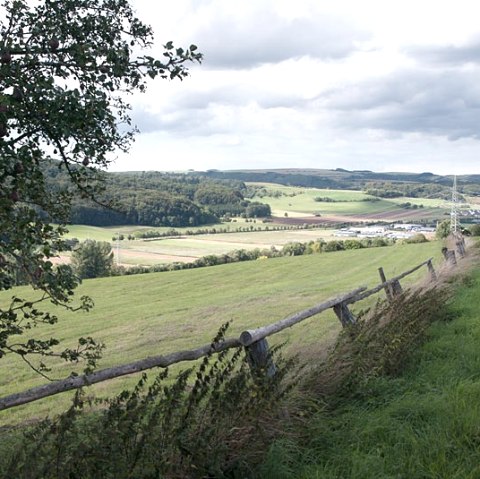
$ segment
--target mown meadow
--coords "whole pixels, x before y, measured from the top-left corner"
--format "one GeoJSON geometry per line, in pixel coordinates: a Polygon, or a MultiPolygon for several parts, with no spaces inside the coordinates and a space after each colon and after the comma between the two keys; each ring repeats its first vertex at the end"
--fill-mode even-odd
{"type": "MultiPolygon", "coordinates": [[[[107,367],[155,355],[191,348],[208,343],[222,324],[228,321],[232,322],[230,335],[237,335],[244,329],[264,325],[311,306],[339,293],[351,290],[361,285],[374,286],[380,282],[377,269],[382,265],[388,277],[398,274],[430,257],[434,257],[434,265],[441,265],[440,243],[434,241],[421,244],[399,244],[388,247],[325,253],[296,257],[286,257],[217,266],[199,269],[142,275],[85,280],[77,292],[77,296],[90,295],[96,303],[94,309],[88,313],[59,312],[61,320],[51,331],[37,329],[34,334],[49,337],[53,333],[66,345],[73,345],[76,337],[91,336],[106,343],[107,347],[99,367],[107,367]]],[[[287,349],[288,353],[299,352],[306,358],[322,354],[340,330],[340,324],[331,311],[313,318],[272,339],[274,343],[288,341],[287,349]]],[[[1,361],[0,388],[2,396],[42,384],[45,380],[33,372],[19,358],[7,357],[1,361]]],[[[70,394],[66,394],[1,413],[2,424],[10,424],[59,411],[68,405],[70,394]]],[[[110,394],[136,382],[135,378],[125,378],[95,386],[91,391],[98,395],[110,394]]],[[[72,365],[54,362],[51,375],[56,378],[66,377],[72,371],[72,365]]],[[[422,270],[404,280],[406,285],[426,276],[426,271],[422,270]]],[[[354,312],[373,304],[375,299],[354,305],[354,312]]],[[[28,289],[17,288],[14,293],[23,297],[31,297],[28,289]]],[[[0,294],[0,302],[8,302],[12,292],[0,294]]]]}
{"type": "Polygon", "coordinates": [[[394,208],[394,205],[384,200],[374,201],[367,201],[375,199],[374,198],[360,191],[350,190],[334,190],[311,188],[290,187],[275,185],[261,184],[269,191],[278,191],[284,194],[278,197],[266,197],[262,199],[271,206],[273,212],[279,215],[283,214],[284,211],[288,213],[314,214],[320,212],[340,215],[347,213],[351,214],[379,212],[387,211],[394,208]],[[333,202],[318,202],[314,199],[318,197],[321,198],[329,198],[333,202]]]}
{"type": "Polygon", "coordinates": [[[427,219],[440,218],[449,207],[448,202],[436,199],[414,198],[405,197],[395,198],[376,198],[359,190],[340,190],[294,187],[264,183],[252,183],[263,188],[269,193],[275,196],[257,197],[253,200],[263,201],[269,204],[274,215],[281,216],[286,213],[290,216],[320,215],[325,218],[340,216],[353,216],[360,215],[366,218],[370,215],[383,215],[385,220],[394,219],[394,215],[403,210],[418,219],[419,215],[427,219]],[[400,206],[406,203],[419,206],[423,205],[422,209],[409,211],[400,206]],[[316,198],[327,199],[327,201],[315,201],[316,198]]]}

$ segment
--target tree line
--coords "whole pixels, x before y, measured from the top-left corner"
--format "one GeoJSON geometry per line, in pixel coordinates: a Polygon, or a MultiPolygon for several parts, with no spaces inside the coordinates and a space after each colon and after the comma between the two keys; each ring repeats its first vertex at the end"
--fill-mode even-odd
{"type": "Polygon", "coordinates": [[[166,263],[149,266],[135,266],[127,267],[115,265],[113,251],[110,243],[101,241],[89,240],[75,244],[72,255],[72,265],[77,274],[83,279],[108,276],[119,276],[189,269],[248,261],[289,256],[297,256],[355,249],[390,246],[396,243],[394,239],[379,238],[373,238],[338,240],[326,241],[322,239],[313,240],[308,242],[289,242],[279,249],[274,246],[267,248],[255,248],[251,250],[241,249],[218,255],[212,254],[201,257],[192,262],[187,263],[181,262],[166,263]]]}
{"type": "MultiPolygon", "coordinates": [[[[391,182],[378,181],[376,182],[368,182],[365,186],[364,193],[377,197],[386,198],[392,198],[405,197],[438,199],[449,200],[451,197],[451,188],[443,185],[428,183],[391,182]]],[[[459,195],[463,201],[464,198],[459,195]]]]}
{"type": "MultiPolygon", "coordinates": [[[[244,170],[230,171],[212,170],[191,173],[217,179],[233,179],[246,182],[269,183],[274,183],[289,186],[310,187],[308,188],[352,189],[356,190],[365,188],[371,183],[388,183],[396,186],[401,185],[407,189],[409,184],[414,186],[431,185],[438,191],[443,190],[447,192],[453,183],[453,177],[437,175],[430,173],[414,173],[374,172],[367,170],[355,170],[351,171],[340,168],[334,169],[310,169],[304,170],[300,169],[278,170],[244,170]]],[[[457,185],[459,192],[470,195],[480,195],[480,175],[462,175],[457,177],[457,185]]]]}
{"type": "MultiPolygon", "coordinates": [[[[96,226],[133,225],[181,227],[205,225],[218,222],[222,216],[242,216],[247,218],[266,217],[271,215],[270,205],[246,199],[247,187],[243,182],[234,180],[213,180],[205,177],[180,174],[153,172],[136,172],[134,173],[105,173],[103,180],[103,191],[97,195],[95,202],[88,198],[75,198],[71,204],[70,222],[77,224],[86,224],[96,226]]],[[[51,189],[59,192],[69,188],[69,179],[67,174],[54,163],[50,163],[44,170],[51,189]]]]}

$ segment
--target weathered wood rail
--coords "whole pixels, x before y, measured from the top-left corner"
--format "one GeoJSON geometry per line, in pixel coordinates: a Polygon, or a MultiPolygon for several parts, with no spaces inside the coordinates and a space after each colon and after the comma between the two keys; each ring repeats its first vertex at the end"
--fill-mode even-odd
{"type": "Polygon", "coordinates": [[[364,299],[384,289],[389,301],[402,292],[400,280],[427,265],[431,281],[436,281],[437,277],[432,262],[431,258],[397,276],[387,280],[381,267],[379,270],[382,283],[369,290],[365,285],[327,300],[310,308],[287,317],[275,323],[242,332],[239,338],[227,338],[217,343],[204,345],[199,348],[151,357],[126,364],[100,370],[87,375],[71,376],[65,379],[56,381],[21,392],[0,398],[0,411],[21,405],[64,392],[91,385],[111,379],[157,367],[163,368],[180,362],[196,360],[209,354],[220,352],[230,348],[246,347],[247,352],[252,368],[262,368],[268,376],[275,374],[275,366],[271,361],[268,345],[266,338],[281,331],[329,309],[333,309],[343,327],[355,323],[356,319],[347,306],[364,299]]]}

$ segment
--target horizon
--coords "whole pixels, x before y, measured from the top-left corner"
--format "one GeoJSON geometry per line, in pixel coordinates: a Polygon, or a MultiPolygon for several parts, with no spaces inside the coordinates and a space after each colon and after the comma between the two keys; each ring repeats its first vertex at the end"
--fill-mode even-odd
{"type": "Polygon", "coordinates": [[[139,170],[237,169],[302,167],[360,169],[407,172],[435,171],[443,175],[477,174],[480,155],[480,90],[477,86],[480,72],[480,26],[477,21],[480,6],[470,0],[440,3],[429,0],[420,3],[413,0],[398,2],[339,0],[335,3],[315,0],[280,1],[276,0],[250,0],[234,3],[217,0],[181,0],[166,5],[132,0],[140,19],[152,24],[156,41],[150,54],[161,58],[163,44],[172,40],[177,47],[195,44],[204,55],[203,64],[192,66],[190,76],[183,81],[150,81],[146,94],[130,96],[133,123],[141,130],[129,154],[120,154],[111,171],[131,170],[133,163],[139,170]]]}
{"type": "Polygon", "coordinates": [[[215,171],[222,172],[244,172],[248,171],[259,172],[300,171],[308,172],[309,171],[341,171],[349,173],[359,173],[361,172],[377,174],[406,175],[410,174],[415,175],[426,175],[448,177],[456,177],[480,175],[480,173],[468,173],[462,174],[450,173],[442,174],[430,171],[378,171],[366,169],[357,169],[351,170],[338,167],[336,168],[313,168],[309,167],[305,168],[299,167],[282,167],[280,168],[272,167],[270,168],[247,168],[223,169],[218,168],[198,169],[191,168],[187,169],[169,170],[150,169],[146,170],[141,169],[137,170],[132,169],[128,170],[106,170],[110,173],[131,173],[154,172],[168,174],[187,174],[191,172],[198,173],[206,173],[215,171]]]}

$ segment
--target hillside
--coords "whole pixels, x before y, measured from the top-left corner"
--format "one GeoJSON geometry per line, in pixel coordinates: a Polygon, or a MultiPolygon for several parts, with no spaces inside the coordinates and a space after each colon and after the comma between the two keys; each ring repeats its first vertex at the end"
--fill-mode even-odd
{"type": "MultiPolygon", "coordinates": [[[[285,185],[337,189],[363,189],[369,182],[413,183],[440,185],[446,187],[451,187],[453,180],[453,176],[443,176],[430,173],[414,173],[384,172],[380,173],[367,170],[357,170],[351,171],[339,168],[335,169],[294,169],[242,170],[208,170],[204,172],[193,173],[203,176],[219,179],[233,179],[246,182],[259,182],[276,183],[285,185]]],[[[480,175],[463,175],[457,177],[459,191],[471,194],[472,193],[480,194],[480,175]]]]}
{"type": "MultiPolygon", "coordinates": [[[[476,343],[480,330],[476,309],[480,295],[480,270],[472,268],[476,259],[471,255],[461,268],[451,271],[436,288],[399,297],[394,303],[380,305],[355,326],[343,332],[325,360],[325,341],[317,341],[311,351],[315,356],[300,356],[311,361],[301,377],[300,388],[280,403],[281,409],[269,411],[270,403],[255,398],[262,390],[253,383],[246,390],[237,382],[225,384],[236,387],[214,402],[207,398],[207,409],[195,402],[199,416],[184,415],[185,406],[190,410],[196,392],[216,391],[214,385],[209,386],[208,373],[217,380],[231,362],[203,363],[208,371],[198,375],[194,386],[160,383],[158,402],[150,393],[141,401],[137,391],[124,392],[111,402],[108,410],[79,414],[72,410],[60,421],[43,423],[30,429],[22,444],[20,430],[0,429],[0,473],[1,477],[43,478],[47,467],[51,478],[72,477],[71,471],[82,471],[82,477],[105,477],[105,472],[115,471],[114,477],[150,477],[149,468],[167,473],[159,477],[227,477],[276,478],[369,479],[373,477],[391,477],[421,479],[479,478],[478,420],[480,412],[476,400],[480,383],[478,372],[480,357],[476,343]],[[180,387],[186,397],[184,401],[174,394],[180,387]],[[152,413],[164,411],[167,418],[152,413]],[[198,377],[205,383],[198,387],[198,377]]],[[[300,335],[302,345],[312,328],[300,335]]],[[[273,386],[267,379],[269,391],[273,386]]]]}
{"type": "MultiPolygon", "coordinates": [[[[218,180],[200,176],[155,172],[110,173],[102,172],[98,177],[92,176],[91,183],[97,190],[94,201],[83,195],[76,196],[72,204],[70,222],[77,224],[85,224],[97,226],[130,225],[168,226],[172,227],[195,226],[218,222],[220,217],[227,215],[250,217],[259,216],[268,216],[270,212],[267,205],[251,201],[245,197],[247,188],[244,183],[236,180],[218,180]]],[[[67,191],[71,187],[68,174],[64,170],[61,163],[48,162],[43,168],[50,190],[67,191]]],[[[88,173],[93,174],[93,170],[88,173]]]]}
{"type": "MultiPolygon", "coordinates": [[[[407,173],[378,173],[367,171],[286,169],[282,170],[254,170],[191,172],[186,173],[138,172],[104,173],[99,184],[104,190],[96,195],[97,203],[80,197],[74,200],[70,220],[73,224],[85,224],[97,226],[139,225],[181,227],[192,227],[219,222],[219,218],[234,217],[258,218],[271,216],[270,200],[257,194],[262,191],[251,182],[332,190],[355,190],[367,194],[370,200],[408,198],[404,202],[410,203],[412,198],[450,200],[452,178],[428,173],[419,174],[407,173]],[[110,205],[110,209],[101,206],[110,205]]],[[[67,174],[56,164],[50,164],[44,169],[51,188],[59,191],[68,188],[67,174]]],[[[460,199],[467,195],[480,196],[480,175],[470,175],[457,178],[460,199]]]]}
{"type": "MultiPolygon", "coordinates": [[[[77,296],[89,295],[95,300],[95,308],[89,313],[61,312],[61,319],[54,332],[66,345],[73,344],[77,337],[90,335],[105,342],[107,347],[100,367],[108,367],[152,355],[163,354],[208,343],[215,334],[219,326],[227,321],[232,321],[232,336],[247,328],[264,325],[316,304],[338,293],[351,290],[363,284],[373,286],[379,283],[378,267],[383,266],[388,277],[398,274],[432,256],[436,267],[441,263],[440,245],[437,241],[415,245],[400,244],[390,247],[345,251],[305,256],[279,258],[183,271],[143,275],[85,280],[77,292],[77,296]]],[[[302,337],[302,354],[307,357],[313,355],[339,332],[340,324],[331,311],[276,336],[274,342],[289,340],[288,351],[298,350],[298,339],[302,337]]],[[[44,379],[35,374],[18,358],[4,357],[0,364],[0,387],[3,396],[43,383],[44,379]]],[[[69,393],[2,413],[2,423],[12,423],[34,416],[42,416],[53,409],[57,411],[67,405],[69,393]]],[[[99,394],[111,393],[128,384],[132,384],[136,379],[123,379],[93,388],[99,394]]],[[[72,369],[72,365],[56,364],[51,372],[53,377],[66,377],[72,369]]],[[[405,285],[421,278],[426,272],[420,271],[405,279],[405,285]]],[[[354,312],[376,301],[372,297],[369,302],[355,304],[354,312]]],[[[0,295],[1,303],[10,301],[11,291],[0,295]]],[[[27,289],[19,288],[16,293],[27,297],[31,295],[27,289]]],[[[48,328],[42,333],[48,338],[51,334],[48,328]]]]}
{"type": "Polygon", "coordinates": [[[478,399],[480,391],[480,355],[478,344],[480,325],[477,308],[480,297],[480,269],[475,271],[456,283],[455,294],[440,317],[429,327],[425,344],[417,347],[398,364],[395,372],[378,376],[365,372],[365,377],[345,395],[334,399],[335,405],[329,408],[320,402],[309,417],[300,423],[290,439],[278,440],[270,449],[269,457],[256,477],[294,479],[361,479],[384,478],[435,479],[477,479],[480,475],[480,454],[479,439],[480,407],[478,399]]]}

